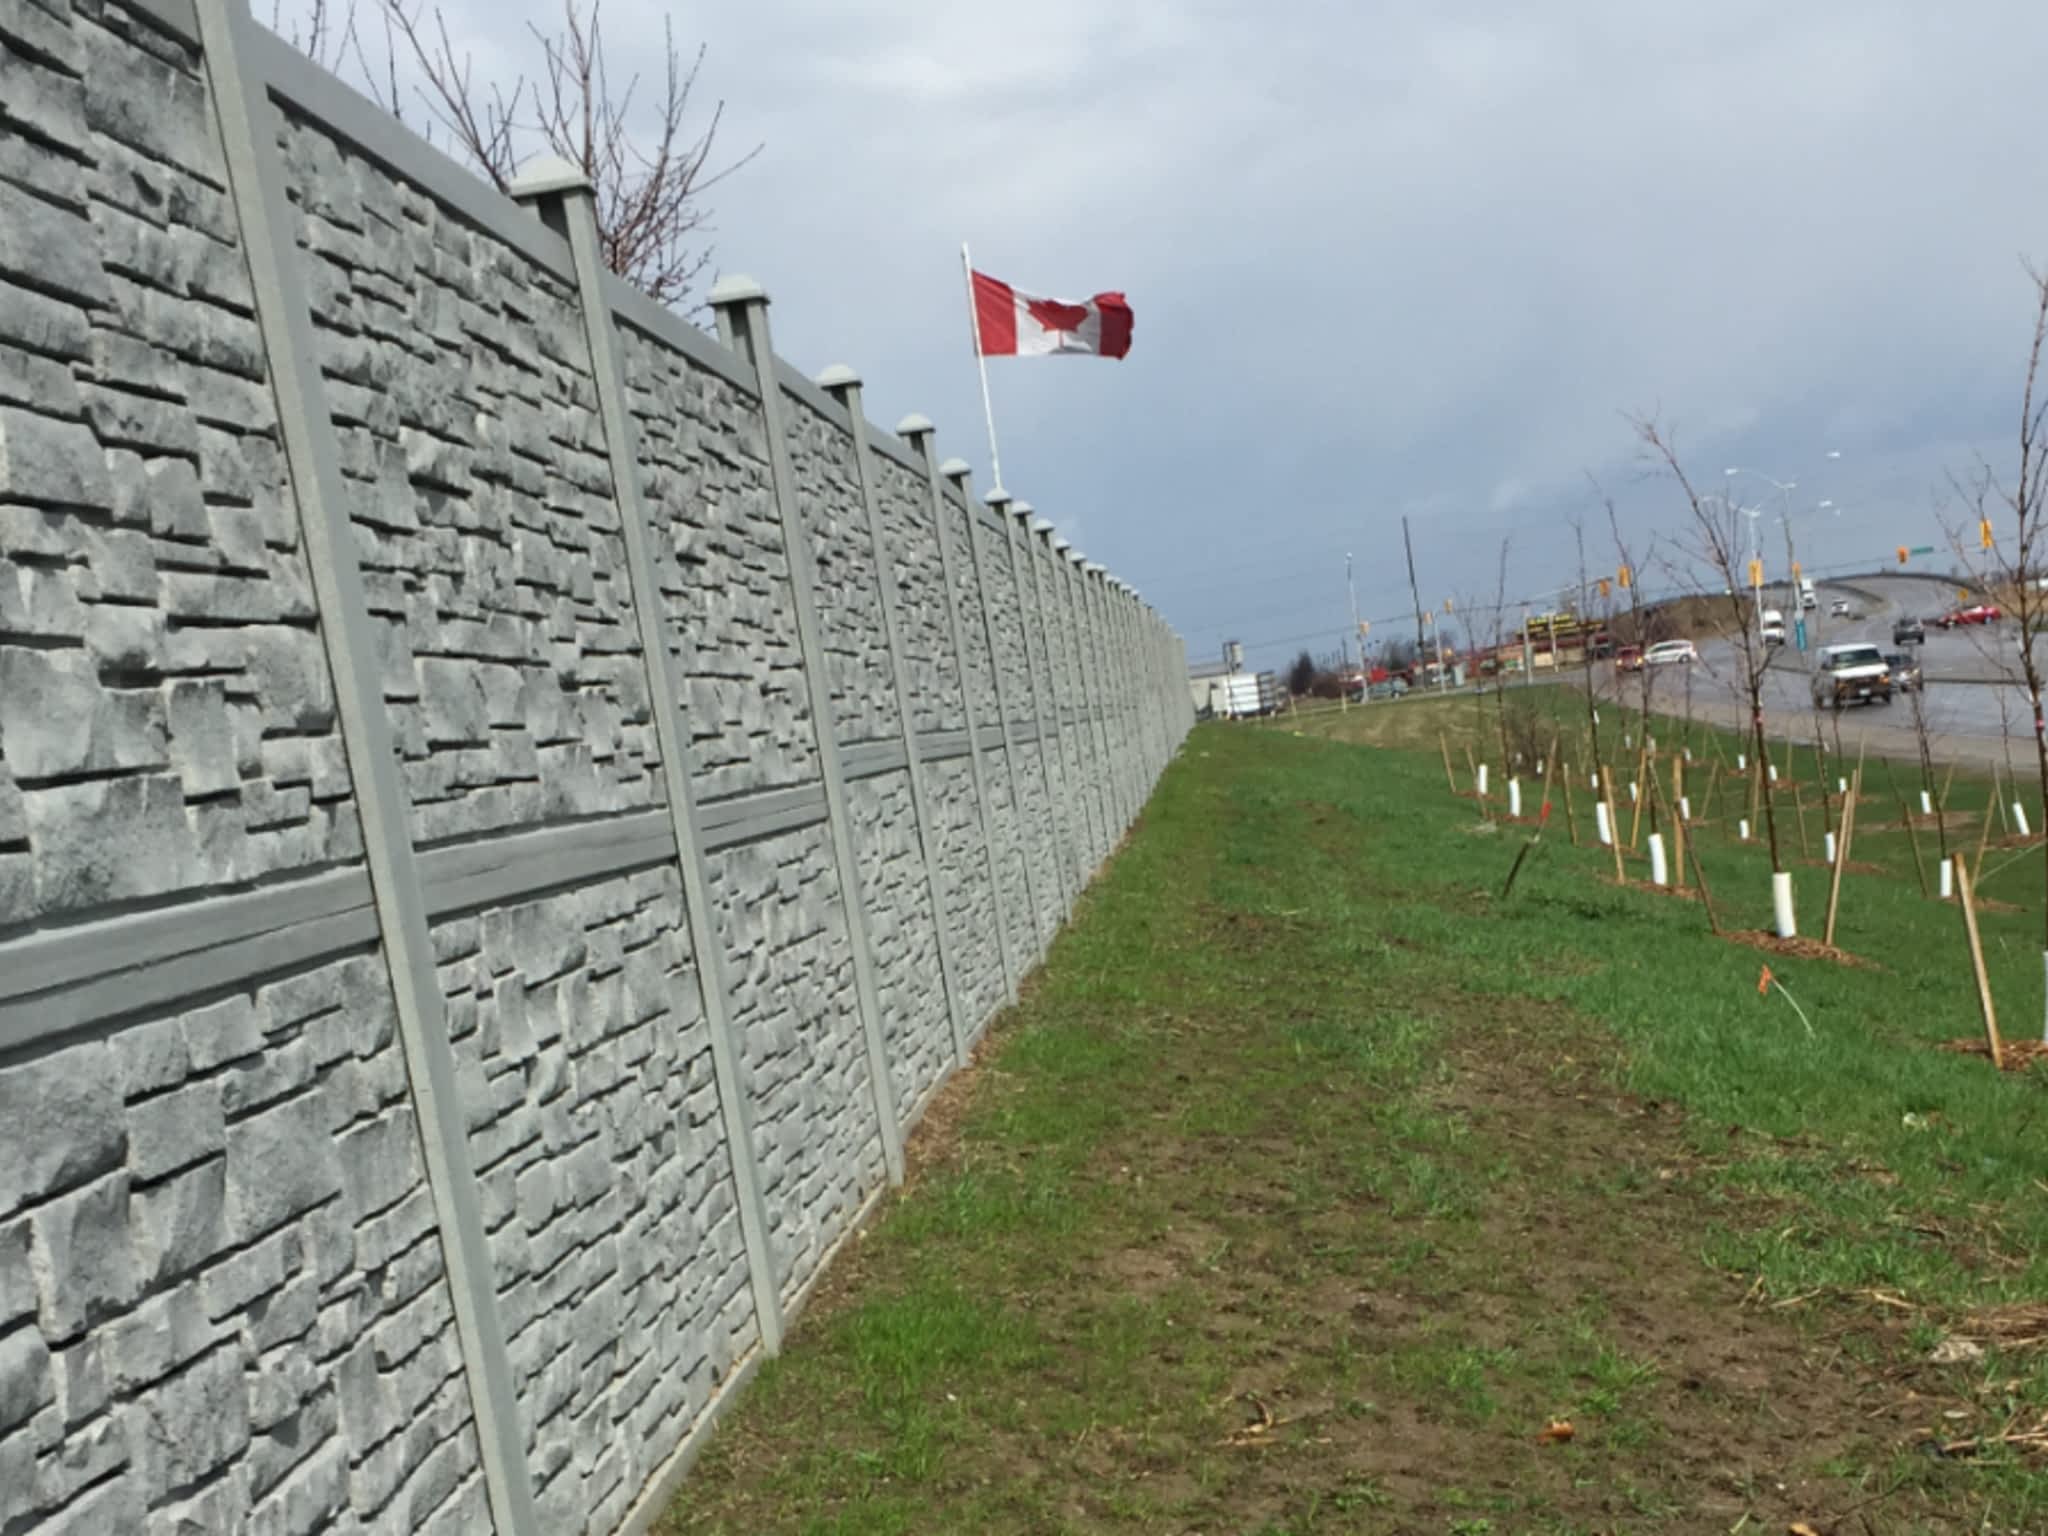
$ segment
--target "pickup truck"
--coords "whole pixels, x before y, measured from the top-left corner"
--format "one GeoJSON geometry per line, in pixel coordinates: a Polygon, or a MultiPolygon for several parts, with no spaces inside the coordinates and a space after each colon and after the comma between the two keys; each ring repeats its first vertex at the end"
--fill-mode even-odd
{"type": "Polygon", "coordinates": [[[1899,646],[1924,644],[1926,639],[1924,623],[1919,618],[1908,616],[1895,621],[1892,628],[1892,643],[1899,646]]]}
{"type": "Polygon", "coordinates": [[[1874,644],[1858,643],[1823,648],[1819,653],[1812,686],[1815,707],[1840,709],[1854,703],[1891,703],[1894,683],[1883,655],[1874,644]]]}

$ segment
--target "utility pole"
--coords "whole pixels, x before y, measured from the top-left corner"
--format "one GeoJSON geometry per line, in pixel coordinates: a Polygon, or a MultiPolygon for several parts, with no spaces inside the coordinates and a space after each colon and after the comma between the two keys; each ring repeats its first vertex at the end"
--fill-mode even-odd
{"type": "Polygon", "coordinates": [[[1353,574],[1353,556],[1347,551],[1346,562],[1346,577],[1351,619],[1351,630],[1358,649],[1361,686],[1361,703],[1369,702],[1371,681],[1365,659],[1364,637],[1359,621],[1353,574]]]}
{"type": "Polygon", "coordinates": [[[1424,634],[1423,613],[1416,577],[1408,517],[1404,513],[1402,520],[1405,553],[1416,623],[1416,652],[1419,665],[1424,655],[1424,634]]]}

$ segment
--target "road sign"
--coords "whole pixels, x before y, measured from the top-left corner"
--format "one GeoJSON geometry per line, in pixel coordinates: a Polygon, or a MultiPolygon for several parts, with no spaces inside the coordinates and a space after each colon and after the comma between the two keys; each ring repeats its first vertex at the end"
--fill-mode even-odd
{"type": "Polygon", "coordinates": [[[1797,651],[1804,652],[1807,648],[1807,627],[1803,616],[1795,619],[1795,643],[1797,651]]]}
{"type": "Polygon", "coordinates": [[[1927,555],[1935,553],[1935,546],[1928,545],[1913,547],[1907,552],[1912,555],[1927,555]]]}

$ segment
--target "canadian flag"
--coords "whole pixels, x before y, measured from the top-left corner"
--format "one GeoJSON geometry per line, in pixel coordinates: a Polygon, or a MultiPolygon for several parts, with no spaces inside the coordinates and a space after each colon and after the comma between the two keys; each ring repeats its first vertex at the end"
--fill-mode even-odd
{"type": "Polygon", "coordinates": [[[1103,292],[1079,304],[1031,295],[978,271],[971,272],[978,348],[981,354],[1031,356],[1070,354],[1123,358],[1130,350],[1134,313],[1120,292],[1103,292]]]}

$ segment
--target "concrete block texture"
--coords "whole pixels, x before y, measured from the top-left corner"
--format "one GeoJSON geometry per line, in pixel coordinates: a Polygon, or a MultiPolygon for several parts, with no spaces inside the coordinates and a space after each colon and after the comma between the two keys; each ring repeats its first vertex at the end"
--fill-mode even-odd
{"type": "Polygon", "coordinates": [[[0,436],[0,933],[26,921],[209,885],[240,883],[356,856],[360,849],[278,428],[198,56],[114,5],[8,9],[0,159],[0,381],[0,436]],[[336,767],[314,783],[312,763],[336,767]]]}
{"type": "Polygon", "coordinates": [[[307,119],[287,115],[284,162],[363,580],[378,633],[380,671],[411,801],[414,841],[428,844],[569,817],[640,810],[660,801],[659,756],[582,322],[573,285],[446,210],[307,119]]]}
{"type": "Polygon", "coordinates": [[[825,828],[816,826],[718,852],[710,857],[712,902],[727,956],[732,1016],[751,1115],[755,1154],[774,1247],[778,1291],[787,1300],[802,1290],[885,1177],[875,1098],[869,1082],[840,886],[825,828]]]}
{"type": "Polygon", "coordinates": [[[381,957],[365,953],[244,990],[231,999],[141,1021],[113,1036],[0,1062],[0,1169],[0,1428],[0,1502],[10,1530],[411,1531],[468,1502],[481,1474],[419,1142],[381,957]]]}
{"type": "Polygon", "coordinates": [[[895,771],[850,783],[848,789],[860,897],[865,909],[895,1100],[908,1120],[943,1078],[951,1063],[950,1022],[938,947],[938,929],[926,881],[908,771],[895,771]]]}
{"type": "Polygon", "coordinates": [[[684,928],[680,873],[668,864],[485,911],[437,927],[437,965],[464,1087],[463,1105],[491,1249],[493,1287],[509,1339],[513,1379],[536,1495],[549,1530],[608,1530],[616,1526],[655,1468],[700,1416],[757,1337],[696,972],[684,928]]]}
{"type": "Polygon", "coordinates": [[[881,600],[876,554],[872,547],[849,435],[798,398],[785,396],[785,407],[801,522],[810,543],[818,626],[833,709],[832,731],[843,745],[882,740],[897,734],[899,717],[881,600]]]}
{"type": "Polygon", "coordinates": [[[1139,707],[1105,715],[1070,574],[1035,538],[924,475],[914,452],[870,428],[866,457],[824,395],[792,381],[777,398],[786,444],[770,443],[755,369],[677,316],[615,291],[594,328],[561,238],[258,33],[235,78],[188,33],[221,14],[145,0],[0,0],[0,1499],[7,1536],[103,1531],[608,1533],[641,1523],[889,1179],[880,1101],[911,1121],[994,1017],[1122,828],[1102,791],[1112,776],[1134,810],[1189,727],[1180,643],[1141,607],[1128,609],[1139,707]],[[807,675],[773,464],[786,447],[796,534],[816,581],[815,674],[807,675]],[[613,333],[629,428],[590,360],[613,333]],[[613,468],[637,473],[644,531],[625,524],[613,468]],[[399,789],[363,750],[388,721],[399,789]],[[641,638],[666,646],[669,698],[657,697],[641,638]],[[254,169],[243,96],[262,102],[254,169]]]}
{"type": "Polygon", "coordinates": [[[632,328],[620,328],[629,408],[634,414],[653,562],[662,594],[683,719],[691,738],[693,783],[702,799],[713,800],[816,781],[820,773],[794,626],[789,567],[770,481],[766,444],[756,403],[721,376],[632,328]]]}
{"type": "Polygon", "coordinates": [[[928,489],[923,478],[885,454],[872,455],[878,478],[878,504],[883,540],[893,574],[902,666],[913,731],[920,734],[961,729],[964,724],[960,675],[949,643],[947,597],[937,541],[932,526],[928,489]]]}
{"type": "MultiPolygon", "coordinates": [[[[928,805],[934,824],[928,831],[930,855],[935,862],[940,909],[938,920],[953,936],[958,977],[963,993],[963,1015],[975,1034],[1003,1006],[1005,987],[995,892],[974,794],[974,781],[964,757],[928,764],[926,774],[928,805]]],[[[988,779],[1002,777],[985,769],[988,779]]],[[[1001,792],[992,785],[991,795],[1001,792]]]]}

